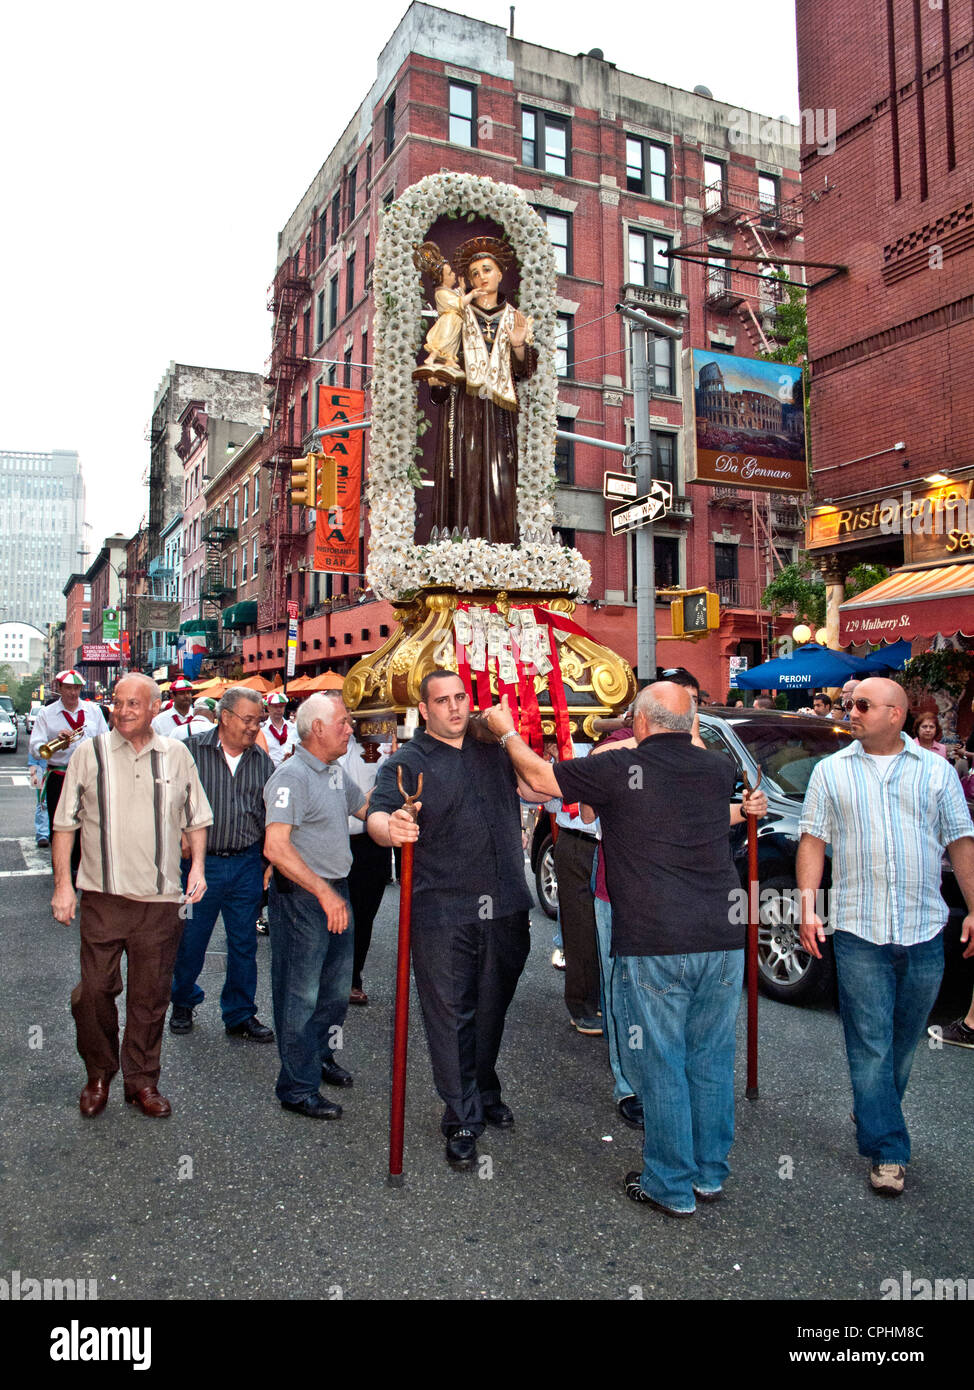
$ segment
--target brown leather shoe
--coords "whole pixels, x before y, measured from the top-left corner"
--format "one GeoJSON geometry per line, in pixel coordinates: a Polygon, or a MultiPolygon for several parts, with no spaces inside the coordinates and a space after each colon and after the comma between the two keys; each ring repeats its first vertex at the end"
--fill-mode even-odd
{"type": "Polygon", "coordinates": [[[89,1078],[80,1095],[79,1104],[80,1113],[87,1118],[95,1117],[105,1109],[109,1096],[109,1082],[99,1078],[89,1078]]]}
{"type": "Polygon", "coordinates": [[[350,992],[349,1001],[351,1005],[365,1006],[369,1004],[369,999],[366,993],[360,988],[352,988],[350,992]]]}
{"type": "Polygon", "coordinates": [[[126,1103],[137,1106],[145,1116],[152,1118],[163,1118],[171,1116],[171,1106],[168,1100],[160,1094],[155,1087],[146,1087],[135,1093],[126,1096],[126,1103]]]}

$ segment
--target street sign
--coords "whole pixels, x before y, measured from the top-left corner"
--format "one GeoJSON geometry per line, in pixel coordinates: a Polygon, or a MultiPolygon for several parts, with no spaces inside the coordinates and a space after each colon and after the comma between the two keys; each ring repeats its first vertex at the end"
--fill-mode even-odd
{"type": "Polygon", "coordinates": [[[615,536],[647,524],[666,514],[672,507],[672,483],[657,480],[652,480],[649,495],[622,507],[613,509],[610,513],[610,524],[611,534],[615,536]]]}
{"type": "Polygon", "coordinates": [[[737,678],[738,675],[746,672],[748,668],[748,658],[740,656],[729,657],[729,683],[732,687],[736,686],[737,678]]]}
{"type": "Polygon", "coordinates": [[[604,498],[622,500],[635,499],[638,495],[638,484],[633,474],[610,472],[604,472],[603,494],[604,498]]]}

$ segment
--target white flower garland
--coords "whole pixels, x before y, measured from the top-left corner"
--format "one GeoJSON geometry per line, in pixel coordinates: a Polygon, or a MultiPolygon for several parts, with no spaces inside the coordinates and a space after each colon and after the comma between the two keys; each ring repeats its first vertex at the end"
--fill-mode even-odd
{"type": "Polygon", "coordinates": [[[554,451],[557,414],[557,378],[555,370],[556,266],[546,227],[519,189],[481,176],[449,173],[431,175],[405,191],[383,214],[374,270],[375,343],[368,487],[371,531],[367,579],[378,596],[394,599],[423,587],[442,585],[465,591],[480,589],[559,590],[586,596],[591,580],[590,565],[577,550],[555,544],[551,537],[555,490],[554,451]],[[411,478],[419,417],[416,387],[411,378],[416,353],[427,329],[422,317],[421,279],[412,261],[414,247],[424,240],[436,218],[456,210],[488,216],[503,227],[520,264],[520,309],[532,317],[539,364],[531,380],[519,383],[517,520],[521,536],[530,538],[518,548],[481,539],[414,545],[415,497],[411,478]]]}

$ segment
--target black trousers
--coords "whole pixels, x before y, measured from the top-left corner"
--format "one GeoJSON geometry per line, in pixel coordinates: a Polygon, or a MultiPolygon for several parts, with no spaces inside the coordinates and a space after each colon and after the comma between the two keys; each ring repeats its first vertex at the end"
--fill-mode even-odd
{"type": "MultiPolygon", "coordinates": [[[[48,770],[45,786],[45,798],[48,812],[53,855],[54,816],[63,789],[66,769],[57,768],[48,770]]],[[[81,857],[81,829],[75,833],[71,857],[71,876],[72,886],[76,885],[81,857]]]]}
{"type": "Polygon", "coordinates": [[[600,977],[593,895],[590,885],[596,844],[595,838],[563,828],[559,829],[554,851],[554,865],[558,883],[559,913],[565,959],[564,994],[567,1009],[572,1019],[595,1018],[599,1007],[600,977]]]}
{"type": "Polygon", "coordinates": [[[353,860],[347,881],[354,926],[353,988],[362,989],[362,973],[370,945],[374,920],[382,900],[385,887],[390,878],[391,853],[389,847],[380,846],[366,832],[349,837],[353,860]]]}
{"type": "Polygon", "coordinates": [[[499,1102],[502,1088],[495,1069],[507,1012],[531,946],[527,911],[501,918],[439,927],[415,922],[412,940],[413,968],[430,1050],[434,1084],[446,1107],[440,1127],[445,1135],[460,1127],[479,1135],[484,1129],[483,1106],[499,1102]]]}

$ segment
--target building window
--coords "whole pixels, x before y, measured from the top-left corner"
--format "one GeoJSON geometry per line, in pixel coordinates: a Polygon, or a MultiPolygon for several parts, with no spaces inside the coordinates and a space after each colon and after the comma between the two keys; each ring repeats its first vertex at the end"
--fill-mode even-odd
{"type": "Polygon", "coordinates": [[[678,587],[680,582],[680,543],[677,537],[655,535],[654,540],[654,567],[656,588],[678,587]]]}
{"type": "Polygon", "coordinates": [[[361,335],[361,387],[363,390],[366,388],[368,376],[368,338],[366,332],[361,335]]]}
{"type": "Polygon", "coordinates": [[[346,265],[346,313],[351,312],[354,306],[355,300],[355,255],[354,253],[347,258],[346,265]]]}
{"type": "Polygon", "coordinates": [[[241,576],[241,583],[244,584],[247,582],[247,566],[248,556],[246,546],[241,548],[240,554],[241,576]]]}
{"type": "Polygon", "coordinates": [[[552,212],[542,208],[535,209],[546,226],[554,254],[557,274],[568,275],[572,273],[571,236],[571,219],[568,215],[552,212]]]}
{"type": "Polygon", "coordinates": [[[675,361],[674,340],[663,337],[655,337],[653,341],[652,388],[655,392],[665,395],[675,395],[675,361]]]}
{"type": "Polygon", "coordinates": [[[231,588],[235,590],[237,586],[237,553],[235,549],[232,554],[231,584],[231,588]]]}
{"type": "Polygon", "coordinates": [[[308,354],[311,350],[312,346],[311,337],[311,310],[310,306],[303,311],[302,318],[302,327],[301,350],[302,354],[308,354]]]}
{"type": "Polygon", "coordinates": [[[243,521],[247,521],[249,516],[249,483],[245,483],[242,490],[243,504],[243,511],[242,513],[243,521]]]}
{"type": "Polygon", "coordinates": [[[717,583],[724,581],[736,581],[738,577],[738,553],[739,547],[735,544],[714,543],[714,576],[717,583]]]}
{"type": "Polygon", "coordinates": [[[384,127],[385,159],[389,158],[393,150],[395,142],[395,126],[396,104],[395,92],[393,93],[384,105],[384,127]]]}
{"type": "Polygon", "coordinates": [[[255,535],[253,542],[252,574],[255,579],[257,577],[258,569],[258,556],[259,552],[258,539],[255,535]]]}
{"type": "Polygon", "coordinates": [[[670,201],[670,151],[667,145],[627,135],[626,140],[626,191],[648,195],[658,201],[670,201]]]}
{"type": "Polygon", "coordinates": [[[260,476],[259,472],[255,472],[252,479],[253,485],[253,513],[256,518],[259,511],[259,506],[260,476]]]}
{"type": "Polygon", "coordinates": [[[759,173],[758,178],[758,201],[761,212],[761,226],[773,225],[776,218],[779,200],[779,180],[775,176],[759,173]]]}
{"type": "Polygon", "coordinates": [[[348,174],[347,181],[348,217],[348,225],[353,221],[356,213],[357,175],[357,167],[351,169],[348,174]]]}
{"type": "Polygon", "coordinates": [[[556,116],[543,111],[522,108],[522,164],[558,175],[566,175],[570,172],[569,161],[569,122],[567,118],[556,116]]]}
{"type": "Polygon", "coordinates": [[[352,349],[350,348],[344,353],[343,366],[343,384],[346,389],[350,389],[351,385],[352,359],[352,349]]]}
{"type": "Polygon", "coordinates": [[[651,459],[651,477],[673,484],[675,490],[677,485],[676,462],[676,435],[655,431],[651,431],[652,454],[651,459]]]}
{"type": "Polygon", "coordinates": [[[235,492],[232,499],[233,505],[233,519],[232,524],[234,528],[237,528],[239,524],[239,493],[235,492]]]}
{"type": "Polygon", "coordinates": [[[669,238],[629,228],[628,237],[628,283],[667,290],[672,289],[673,267],[668,254],[673,244],[669,238]]]}
{"type": "Polygon", "coordinates": [[[331,201],[331,238],[333,243],[337,242],[340,232],[340,191],[336,190],[331,201]]]}
{"type": "Polygon", "coordinates": [[[372,145],[370,144],[367,149],[366,154],[366,193],[372,181],[372,164],[373,156],[372,145]]]}
{"type": "Polygon", "coordinates": [[[337,382],[337,364],[333,362],[328,366],[327,373],[327,385],[331,387],[335,386],[337,382]]]}
{"type": "Polygon", "coordinates": [[[573,316],[560,314],[556,318],[555,355],[556,374],[560,377],[570,377],[573,373],[573,316]]]}
{"type": "Polygon", "coordinates": [[[329,331],[333,331],[336,328],[338,320],[338,304],[339,278],[337,274],[331,278],[329,286],[329,331]]]}
{"type": "Polygon", "coordinates": [[[470,85],[450,81],[449,86],[449,139],[451,143],[472,147],[476,145],[475,136],[476,106],[475,88],[470,85]]]}
{"type": "MultiPolygon", "coordinates": [[[[555,473],[557,481],[562,484],[569,485],[574,484],[574,441],[568,440],[561,440],[556,438],[555,455],[555,473]]],[[[575,420],[569,417],[557,416],[557,430],[574,433],[575,420]]]]}
{"type": "Polygon", "coordinates": [[[705,211],[710,212],[720,208],[725,198],[726,192],[726,166],[723,161],[705,158],[704,163],[704,203],[705,211]]]}
{"type": "Polygon", "coordinates": [[[730,291],[730,275],[728,263],[725,257],[709,255],[707,262],[707,291],[708,297],[718,296],[730,291]]]}
{"type": "Polygon", "coordinates": [[[318,257],[319,263],[324,260],[326,254],[327,242],[327,210],[320,214],[318,221],[318,257]]]}
{"type": "MultiPolygon", "coordinates": [[[[309,429],[309,402],[308,393],[306,390],[301,394],[300,403],[300,436],[303,441],[309,429]]],[[[246,488],[245,491],[244,519],[247,520],[246,499],[246,488]]]]}
{"type": "Polygon", "coordinates": [[[322,291],[318,293],[316,301],[316,346],[320,346],[324,339],[325,333],[325,293],[322,291]]]}

